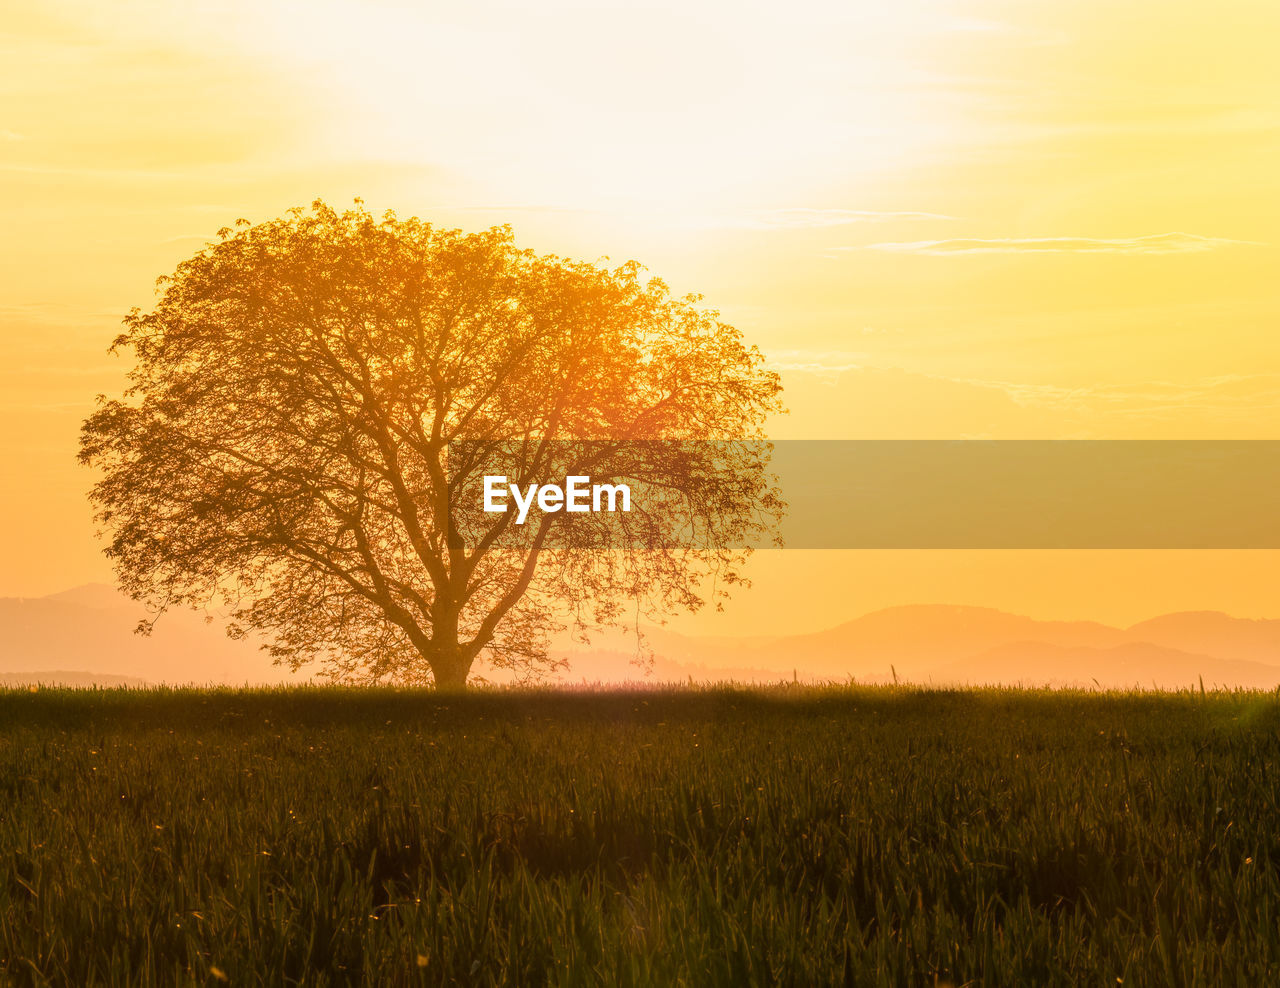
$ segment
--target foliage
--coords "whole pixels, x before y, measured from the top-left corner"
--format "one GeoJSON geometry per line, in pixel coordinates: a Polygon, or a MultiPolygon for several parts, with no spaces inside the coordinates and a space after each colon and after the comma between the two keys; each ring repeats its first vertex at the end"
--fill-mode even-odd
{"type": "Polygon", "coordinates": [[[758,439],[765,414],[778,408],[779,378],[763,368],[761,355],[695,297],[674,298],[659,279],[645,281],[634,261],[613,269],[518,249],[507,226],[472,235],[355,208],[340,214],[320,202],[273,221],[230,229],[163,280],[155,309],[131,314],[115,346],[137,356],[123,400],[104,400],[82,428],[81,460],[104,471],[93,497],[123,587],[158,606],[230,604],[239,630],[270,629],[276,658],[296,666],[320,656],[337,678],[462,685],[478,655],[501,667],[531,671],[547,661],[548,636],[568,614],[581,632],[703,604],[709,576],[720,589],[739,581],[747,536],[770,525],[781,507],[757,458],[697,458],[695,441],[676,462],[626,453],[626,442],[758,439]],[[582,466],[563,452],[565,443],[619,443],[606,467],[614,476],[687,491],[693,476],[721,478],[711,496],[674,502],[648,514],[648,525],[593,552],[555,539],[565,514],[545,514],[522,540],[509,540],[510,514],[462,533],[454,516],[459,491],[470,479],[449,466],[449,449],[459,441],[514,444],[523,451],[522,480],[541,480],[582,466]],[[680,537],[696,521],[704,538],[680,537]]]}

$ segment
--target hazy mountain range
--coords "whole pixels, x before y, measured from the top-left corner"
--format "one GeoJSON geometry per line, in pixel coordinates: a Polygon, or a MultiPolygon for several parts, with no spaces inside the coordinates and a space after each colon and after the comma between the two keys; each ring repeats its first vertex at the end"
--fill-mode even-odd
{"type": "Polygon", "coordinates": [[[0,598],[0,674],[11,683],[43,682],[85,686],[86,681],[106,685],[113,676],[151,683],[211,683],[230,684],[284,682],[297,678],[274,666],[253,642],[229,640],[220,624],[191,611],[173,611],[162,615],[150,637],[134,634],[138,621],[147,615],[144,609],[107,585],[91,584],[41,598],[0,598]]]}
{"type": "MultiPolygon", "coordinates": [[[[567,682],[648,679],[678,681],[816,679],[974,683],[1184,687],[1196,684],[1272,688],[1280,685],[1280,620],[1235,618],[1219,612],[1183,612],[1163,615],[1123,628],[1085,621],[1043,621],[988,608],[940,605],[910,605],[876,611],[824,631],[767,638],[691,637],[658,628],[645,631],[645,642],[654,654],[648,677],[632,662],[638,653],[635,639],[609,635],[589,648],[563,646],[557,653],[571,659],[571,669],[557,678],[567,682]]],[[[302,679],[274,666],[253,642],[228,640],[219,623],[189,612],[166,613],[149,638],[132,633],[144,612],[107,585],[89,585],[38,599],[0,598],[0,684],[52,683],[117,685],[147,682],[280,683],[302,679]]]]}
{"type": "Polygon", "coordinates": [[[1164,615],[1123,628],[1086,621],[1042,621],[989,608],[941,605],[908,605],[876,611],[824,631],[746,643],[701,641],[653,633],[655,651],[671,661],[715,664],[724,662],[819,677],[880,681],[893,679],[942,683],[1041,683],[1119,686],[1144,685],[1185,686],[1203,676],[1206,685],[1280,686],[1280,620],[1235,618],[1219,612],[1183,612],[1164,615]]]}

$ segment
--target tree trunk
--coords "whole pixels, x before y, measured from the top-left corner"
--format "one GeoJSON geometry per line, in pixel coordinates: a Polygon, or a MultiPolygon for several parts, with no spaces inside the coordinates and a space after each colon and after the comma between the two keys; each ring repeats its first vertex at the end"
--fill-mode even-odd
{"type": "Polygon", "coordinates": [[[431,665],[436,689],[440,691],[463,692],[466,688],[468,669],[459,656],[452,661],[441,661],[438,657],[431,665]]]}
{"type": "Polygon", "coordinates": [[[464,690],[475,653],[460,642],[458,632],[458,614],[456,608],[446,606],[443,597],[437,601],[433,616],[433,634],[429,648],[423,653],[432,671],[436,689],[441,691],[460,692],[464,690]]]}
{"type": "Polygon", "coordinates": [[[437,690],[458,692],[465,690],[472,660],[463,647],[453,642],[434,641],[424,656],[432,672],[437,690]]]}

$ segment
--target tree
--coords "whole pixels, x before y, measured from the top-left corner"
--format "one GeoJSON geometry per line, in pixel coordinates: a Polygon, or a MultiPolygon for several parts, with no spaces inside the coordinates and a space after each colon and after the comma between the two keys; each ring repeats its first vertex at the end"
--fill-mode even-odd
{"type": "Polygon", "coordinates": [[[154,311],[130,313],[112,350],[130,349],[137,358],[121,400],[103,399],[82,427],[80,460],[102,470],[91,496],[124,590],[160,611],[172,605],[228,607],[233,635],[265,630],[275,659],[295,667],[316,659],[336,679],[464,685],[477,658],[527,675],[547,667],[549,634],[567,623],[580,633],[704,604],[709,595],[740,581],[747,537],[767,530],[782,506],[754,446],[717,440],[761,440],[764,416],[779,408],[780,383],[756,351],[694,296],[676,298],[632,262],[612,269],[517,249],[508,226],[469,235],[389,213],[377,220],[358,202],[341,214],[321,203],[256,226],[242,220],[159,282],[154,311]],[[487,461],[501,452],[525,481],[581,468],[646,482],[666,498],[624,520],[547,513],[516,527],[511,514],[479,514],[459,504],[487,461]],[[585,526],[610,524],[584,540],[585,526]]]}

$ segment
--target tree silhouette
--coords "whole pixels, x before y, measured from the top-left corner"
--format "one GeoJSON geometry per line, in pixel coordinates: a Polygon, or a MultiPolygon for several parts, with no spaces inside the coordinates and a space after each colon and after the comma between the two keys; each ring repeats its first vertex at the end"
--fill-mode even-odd
{"type": "Polygon", "coordinates": [[[473,234],[370,213],[359,202],[341,214],[321,203],[256,226],[242,220],[160,282],[154,311],[130,313],[112,350],[132,349],[136,362],[122,400],[103,399],[82,427],[80,459],[103,473],[91,494],[124,590],[160,610],[173,605],[228,607],[233,635],[266,630],[275,660],[297,667],[315,659],[336,679],[465,685],[476,658],[529,675],[547,667],[549,635],[568,624],[580,633],[704,604],[707,587],[738,583],[747,537],[768,530],[781,508],[757,446],[715,440],[760,440],[763,417],[779,407],[779,382],[758,353],[694,297],[676,298],[632,262],[613,269],[518,249],[507,226],[473,234]],[[500,459],[521,482],[579,472],[638,481],[653,495],[623,519],[548,512],[515,527],[512,514],[483,514],[470,507],[479,472],[500,459]]]}

